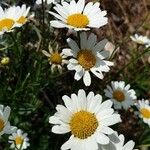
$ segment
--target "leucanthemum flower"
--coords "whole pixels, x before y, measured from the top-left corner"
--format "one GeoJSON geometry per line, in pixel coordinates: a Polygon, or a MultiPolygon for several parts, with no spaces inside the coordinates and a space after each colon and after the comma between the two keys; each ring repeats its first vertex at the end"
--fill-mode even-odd
{"type": "Polygon", "coordinates": [[[77,31],[82,30],[88,30],[91,28],[99,28],[107,24],[108,22],[108,21],[107,17],[105,17],[107,13],[106,11],[101,11],[100,7],[99,9],[100,3],[98,2],[94,3],[90,2],[85,5],[85,0],[79,0],[76,4],[75,0],[71,0],[71,2],[70,3],[64,2],[62,2],[62,5],[58,4],[55,4],[57,5],[53,8],[58,12],[56,13],[55,13],[51,11],[49,13],[51,14],[59,20],[54,20],[50,21],[51,25],[52,26],[58,28],[66,28],[73,29],[77,31]]]}
{"type": "Polygon", "coordinates": [[[47,51],[43,50],[42,51],[43,54],[48,57],[49,63],[51,66],[51,70],[53,73],[55,69],[59,69],[58,70],[61,74],[62,70],[62,67],[63,65],[68,63],[68,60],[66,60],[67,56],[62,53],[64,52],[59,53],[61,52],[58,52],[58,47],[57,45],[56,50],[53,50],[50,44],[49,45],[49,54],[47,51]]]}
{"type": "Polygon", "coordinates": [[[130,36],[130,37],[132,40],[133,41],[137,43],[137,44],[144,45],[147,47],[150,47],[150,39],[146,36],[144,36],[136,34],[134,36],[130,36]]]}
{"type": "Polygon", "coordinates": [[[10,113],[11,110],[10,107],[6,106],[8,107],[4,107],[3,105],[0,105],[0,136],[2,136],[4,134],[10,134],[14,132],[15,132],[16,128],[17,127],[10,126],[10,124],[8,120],[10,113]]]}
{"type": "Polygon", "coordinates": [[[10,145],[11,148],[15,148],[15,150],[19,149],[20,150],[28,149],[26,148],[31,145],[29,143],[29,138],[27,137],[27,133],[23,133],[23,131],[19,129],[17,131],[10,136],[9,137],[9,143],[11,143],[11,147],[10,145]]]}
{"type": "Polygon", "coordinates": [[[4,34],[5,32],[9,32],[13,31],[14,26],[15,28],[15,23],[18,17],[18,14],[16,12],[16,8],[17,7],[13,6],[9,8],[4,10],[0,5],[0,35],[4,34]]]}
{"type": "Polygon", "coordinates": [[[79,90],[77,95],[73,93],[72,95],[71,93],[71,98],[65,95],[62,98],[64,102],[65,106],[61,105],[57,105],[56,109],[57,111],[54,115],[49,118],[49,122],[54,125],[52,128],[52,132],[58,134],[64,134],[70,132],[71,132],[71,136],[67,142],[62,145],[61,149],[64,150],[70,149],[73,150],[79,149],[77,150],[97,150],[98,148],[98,144],[102,144],[103,145],[108,144],[110,140],[109,139],[107,135],[114,133],[114,129],[113,131],[109,126],[113,125],[121,121],[120,116],[119,114],[115,114],[113,109],[111,108],[112,106],[112,102],[108,100],[109,101],[102,102],[102,98],[100,94],[95,95],[91,91],[86,97],[86,94],[84,90],[79,90]]]}
{"type": "Polygon", "coordinates": [[[148,100],[141,100],[140,102],[139,100],[137,106],[139,110],[139,115],[143,120],[145,123],[149,125],[150,128],[150,104],[148,100]]]}
{"type": "Polygon", "coordinates": [[[116,132],[111,135],[109,135],[110,141],[110,143],[106,145],[103,145],[99,147],[99,150],[133,150],[134,146],[135,146],[135,142],[132,140],[128,141],[125,145],[125,138],[123,134],[118,135],[118,133],[116,132]]]}
{"type": "Polygon", "coordinates": [[[30,7],[28,7],[24,4],[20,7],[21,6],[16,6],[16,13],[18,14],[18,18],[17,18],[15,26],[18,27],[20,27],[26,23],[28,19],[33,17],[33,15],[29,16],[28,16],[30,9],[30,7]]]}
{"type": "Polygon", "coordinates": [[[109,52],[104,50],[103,49],[107,42],[107,40],[105,39],[97,43],[97,37],[93,33],[88,36],[90,37],[87,37],[87,35],[85,32],[80,34],[80,46],[78,46],[76,42],[69,38],[67,41],[71,49],[63,49],[64,54],[68,56],[72,56],[75,58],[71,58],[69,61],[68,68],[70,70],[75,70],[76,72],[74,77],[77,81],[81,79],[83,77],[84,84],[88,87],[91,83],[91,79],[90,72],[91,72],[96,76],[101,79],[105,78],[104,77],[102,73],[103,72],[109,72],[110,69],[109,66],[113,66],[113,62],[111,62],[104,59],[108,57],[109,57],[109,52]]]}
{"type": "Polygon", "coordinates": [[[124,81],[112,81],[111,84],[111,86],[107,85],[107,89],[103,90],[105,91],[105,96],[109,98],[109,99],[113,101],[114,105],[114,108],[117,109],[121,109],[123,107],[124,109],[128,109],[130,106],[134,104],[134,100],[136,100],[136,94],[134,90],[132,89],[130,89],[130,85],[129,84],[127,85],[126,86],[124,81]]]}

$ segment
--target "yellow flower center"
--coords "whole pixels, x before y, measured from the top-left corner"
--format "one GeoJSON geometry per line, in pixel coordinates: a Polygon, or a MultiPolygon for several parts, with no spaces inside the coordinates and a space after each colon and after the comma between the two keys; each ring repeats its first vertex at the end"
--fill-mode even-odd
{"type": "Polygon", "coordinates": [[[56,52],[52,54],[50,58],[50,61],[54,64],[61,64],[62,62],[62,56],[57,52],[56,52]]]}
{"type": "Polygon", "coordinates": [[[3,29],[11,30],[11,29],[13,26],[15,22],[14,20],[10,19],[3,19],[1,20],[0,21],[0,31],[5,30],[3,29]]]}
{"type": "Polygon", "coordinates": [[[123,92],[119,90],[117,90],[113,92],[113,98],[117,100],[119,102],[121,102],[125,100],[125,96],[123,92]]]}
{"type": "Polygon", "coordinates": [[[87,16],[83,14],[77,13],[75,14],[71,14],[73,15],[68,16],[67,20],[67,24],[77,28],[84,28],[89,24],[89,20],[87,16]]]}
{"type": "Polygon", "coordinates": [[[0,132],[4,129],[5,125],[5,121],[4,123],[3,119],[0,118],[0,132]]]}
{"type": "Polygon", "coordinates": [[[70,123],[70,126],[72,134],[76,137],[80,139],[85,139],[91,136],[96,130],[98,126],[98,120],[97,120],[95,115],[89,112],[85,111],[80,111],[76,113],[72,116],[70,123]]]}
{"type": "Polygon", "coordinates": [[[77,59],[80,65],[86,70],[90,70],[90,68],[92,68],[96,63],[96,59],[92,52],[93,51],[85,50],[80,50],[77,55],[77,59]]]}
{"type": "Polygon", "coordinates": [[[17,20],[17,23],[21,24],[25,24],[27,20],[26,17],[22,16],[17,20]]]}
{"type": "Polygon", "coordinates": [[[150,110],[145,108],[142,108],[140,111],[140,112],[143,116],[145,118],[150,119],[150,110]]]}
{"type": "Polygon", "coordinates": [[[16,136],[15,141],[16,145],[21,145],[22,144],[24,140],[23,137],[19,136],[16,136]]]}

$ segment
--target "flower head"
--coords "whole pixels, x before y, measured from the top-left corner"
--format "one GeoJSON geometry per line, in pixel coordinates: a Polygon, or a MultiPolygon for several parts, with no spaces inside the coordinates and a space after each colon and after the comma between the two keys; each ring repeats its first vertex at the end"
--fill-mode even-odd
{"type": "Polygon", "coordinates": [[[64,54],[69,55],[67,56],[72,56],[74,57],[69,60],[68,69],[71,70],[75,70],[76,72],[74,77],[76,80],[80,80],[83,76],[84,85],[89,86],[91,83],[91,79],[90,72],[91,72],[96,76],[101,79],[105,78],[104,77],[102,73],[103,72],[109,72],[110,68],[108,67],[113,65],[113,62],[107,61],[106,62],[105,58],[109,57],[109,52],[103,50],[104,47],[107,42],[107,40],[105,39],[97,43],[97,37],[93,33],[88,36],[90,37],[87,37],[86,33],[81,33],[80,36],[80,46],[78,46],[76,42],[69,38],[67,41],[71,49],[65,49],[63,50],[64,54]]]}
{"type": "Polygon", "coordinates": [[[50,44],[49,47],[49,54],[48,52],[44,50],[42,51],[44,55],[48,57],[49,63],[51,66],[51,71],[54,72],[54,69],[57,68],[59,72],[62,72],[62,67],[63,65],[68,63],[67,59],[66,61],[67,56],[63,54],[63,52],[60,53],[58,50],[58,46],[57,45],[56,50],[53,50],[50,44]]]}
{"type": "Polygon", "coordinates": [[[149,125],[150,128],[150,104],[148,100],[141,100],[139,101],[138,102],[137,106],[139,110],[139,115],[143,120],[145,123],[149,125]]]}
{"type": "Polygon", "coordinates": [[[27,149],[28,146],[30,146],[28,136],[27,138],[27,133],[23,133],[23,131],[19,129],[17,131],[10,136],[9,137],[9,143],[11,143],[11,148],[15,148],[17,150],[17,149],[22,150],[27,149]]]}
{"type": "Polygon", "coordinates": [[[111,100],[113,101],[114,105],[115,108],[117,109],[121,109],[123,107],[124,109],[128,109],[130,106],[134,104],[134,100],[136,99],[136,95],[134,90],[132,89],[130,89],[130,85],[129,84],[125,86],[125,82],[123,81],[117,82],[119,81],[112,81],[111,84],[111,86],[107,85],[107,89],[103,90],[105,91],[106,98],[107,97],[111,100]]]}
{"type": "Polygon", "coordinates": [[[0,105],[0,136],[4,134],[9,134],[13,133],[16,129],[16,127],[10,126],[10,124],[8,120],[10,113],[11,110],[10,107],[6,106],[8,107],[4,107],[3,105],[0,105]]]}
{"type": "Polygon", "coordinates": [[[17,5],[16,10],[18,14],[19,15],[17,20],[16,21],[16,27],[20,27],[26,23],[29,17],[28,16],[29,10],[30,12],[30,7],[28,7],[24,4],[25,5],[20,6],[22,7],[18,6],[17,5]]]}
{"type": "Polygon", "coordinates": [[[8,57],[3,57],[1,60],[1,64],[4,65],[8,65],[10,61],[10,58],[8,57]]]}
{"type": "Polygon", "coordinates": [[[100,7],[99,9],[100,3],[96,2],[96,3],[89,2],[88,4],[85,4],[85,0],[79,0],[76,4],[75,0],[71,0],[71,2],[70,3],[64,2],[62,2],[62,5],[58,4],[55,4],[57,5],[53,8],[58,12],[56,13],[50,11],[49,13],[51,14],[59,20],[53,20],[49,23],[51,23],[51,26],[58,28],[65,28],[73,29],[77,31],[82,30],[88,30],[91,28],[99,28],[107,24],[108,20],[105,16],[108,13],[105,11],[101,11],[100,7]]]}
{"type": "Polygon", "coordinates": [[[9,32],[13,31],[13,29],[15,26],[15,21],[17,20],[18,16],[17,12],[16,14],[16,10],[15,8],[17,7],[13,6],[9,8],[4,10],[0,5],[0,35],[1,35],[5,32],[9,32]]]}
{"type": "Polygon", "coordinates": [[[144,46],[149,47],[150,45],[150,39],[146,36],[144,36],[136,34],[134,36],[130,36],[130,37],[132,40],[133,41],[141,45],[146,45],[144,46]]]}
{"type": "Polygon", "coordinates": [[[111,108],[112,104],[112,102],[108,100],[102,103],[102,98],[100,94],[95,95],[91,91],[86,97],[86,94],[84,90],[79,90],[77,95],[73,93],[71,96],[71,98],[65,95],[62,98],[64,102],[65,106],[61,105],[57,105],[56,109],[57,111],[54,115],[49,118],[49,122],[54,125],[52,128],[52,132],[56,133],[57,134],[64,134],[70,132],[71,132],[71,136],[69,140],[64,144],[62,145],[61,149],[64,150],[69,149],[73,150],[77,148],[79,149],[77,150],[89,150],[87,149],[97,150],[98,148],[98,144],[100,144],[104,145],[109,143],[109,139],[107,135],[111,135],[114,131],[109,126],[113,125],[121,121],[120,116],[119,114],[115,114],[113,109],[111,108]]]}

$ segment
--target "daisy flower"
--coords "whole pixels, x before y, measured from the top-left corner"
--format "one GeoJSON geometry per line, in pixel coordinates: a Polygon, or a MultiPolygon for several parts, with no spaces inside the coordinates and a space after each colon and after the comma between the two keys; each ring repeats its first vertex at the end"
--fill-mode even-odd
{"type": "Polygon", "coordinates": [[[27,7],[24,3],[21,7],[19,6],[16,7],[16,11],[18,12],[16,12],[18,15],[18,20],[17,18],[16,22],[15,26],[17,27],[20,27],[26,23],[28,19],[29,18],[33,17],[33,15],[29,16],[28,17],[29,10],[30,12],[30,7],[27,7]]]}
{"type": "Polygon", "coordinates": [[[17,7],[13,6],[9,8],[4,10],[0,5],[0,35],[4,34],[4,32],[9,32],[13,31],[13,29],[15,26],[15,20],[17,20],[18,16],[18,14],[16,14],[16,8],[17,7]]]}
{"type": "Polygon", "coordinates": [[[58,47],[57,45],[56,50],[53,50],[50,44],[49,47],[49,54],[47,51],[43,50],[42,53],[46,56],[48,57],[49,63],[51,66],[51,70],[53,73],[56,67],[61,74],[62,70],[62,67],[63,65],[68,63],[67,59],[66,61],[67,56],[62,53],[64,52],[59,53],[58,51],[58,47]]]}
{"type": "Polygon", "coordinates": [[[109,99],[113,101],[114,105],[114,108],[117,109],[121,109],[123,107],[124,109],[128,109],[130,106],[134,104],[134,100],[136,99],[136,94],[134,90],[132,89],[130,89],[130,85],[129,84],[125,86],[125,82],[123,81],[112,81],[111,84],[111,86],[107,85],[107,89],[103,90],[105,91],[105,96],[109,98],[109,99]]]}
{"type": "Polygon", "coordinates": [[[57,13],[55,13],[51,11],[48,12],[59,20],[54,20],[50,21],[51,25],[52,26],[58,28],[66,28],[73,29],[77,31],[82,30],[88,30],[91,28],[99,28],[107,24],[108,22],[108,21],[107,17],[105,17],[107,13],[106,11],[101,11],[100,7],[99,9],[100,3],[98,2],[94,3],[90,2],[86,4],[85,5],[85,0],[79,0],[76,4],[75,0],[71,0],[70,4],[66,2],[62,2],[62,5],[58,4],[54,7],[57,13]]]}
{"type": "Polygon", "coordinates": [[[146,124],[148,124],[150,128],[150,104],[148,100],[143,101],[145,100],[140,100],[142,101],[138,101],[138,105],[137,106],[139,110],[140,114],[139,113],[140,116],[146,124]]]}
{"type": "Polygon", "coordinates": [[[23,131],[19,129],[17,131],[10,136],[9,137],[9,143],[11,143],[11,146],[9,147],[14,148],[17,150],[19,149],[20,150],[28,149],[26,148],[31,145],[29,143],[29,138],[27,137],[27,133],[23,133],[23,131]]]}
{"type": "Polygon", "coordinates": [[[131,40],[141,45],[146,45],[144,46],[149,47],[150,45],[150,39],[146,36],[144,36],[136,34],[134,36],[130,36],[131,40]]]}
{"type": "Polygon", "coordinates": [[[63,51],[65,55],[69,56],[73,56],[75,58],[71,58],[69,61],[68,68],[70,70],[74,70],[76,71],[75,76],[74,75],[75,80],[79,80],[83,77],[84,84],[88,87],[91,83],[91,77],[89,72],[91,72],[96,76],[101,79],[105,78],[104,77],[102,73],[103,72],[109,72],[110,69],[109,66],[113,66],[113,62],[108,61],[104,60],[105,58],[109,57],[109,52],[104,50],[103,49],[107,42],[107,40],[105,39],[97,43],[97,37],[93,33],[88,36],[90,37],[87,37],[87,35],[85,32],[80,34],[80,46],[78,46],[76,42],[69,38],[67,41],[71,49],[64,49],[63,51]]]}
{"type": "Polygon", "coordinates": [[[62,145],[61,149],[64,150],[69,149],[74,150],[78,149],[79,150],[97,150],[98,148],[98,144],[102,144],[103,145],[108,144],[110,140],[109,139],[108,135],[112,134],[114,131],[109,126],[113,125],[121,121],[120,116],[119,114],[115,114],[113,109],[111,108],[112,106],[112,102],[108,100],[102,103],[102,98],[100,94],[95,95],[91,91],[86,97],[86,94],[84,90],[79,90],[77,95],[73,93],[72,95],[71,93],[71,98],[65,95],[62,98],[64,102],[65,106],[61,105],[57,105],[56,109],[57,111],[54,115],[49,118],[49,122],[54,125],[52,128],[52,132],[58,134],[64,134],[70,132],[71,132],[71,136],[67,142],[62,145]]]}
{"type": "Polygon", "coordinates": [[[123,134],[120,134],[119,137],[117,132],[116,132],[114,133],[113,134],[108,137],[110,137],[110,141],[111,141],[108,145],[104,145],[100,147],[99,146],[99,150],[133,150],[134,146],[135,146],[135,142],[131,140],[129,141],[125,144],[125,138],[123,134]],[[116,141],[113,139],[118,139],[116,141]]]}
{"type": "Polygon", "coordinates": [[[10,113],[11,110],[10,107],[6,106],[8,107],[4,107],[3,105],[0,105],[0,136],[2,136],[4,134],[10,134],[14,132],[15,132],[16,128],[17,127],[10,126],[10,124],[8,120],[10,113]]]}

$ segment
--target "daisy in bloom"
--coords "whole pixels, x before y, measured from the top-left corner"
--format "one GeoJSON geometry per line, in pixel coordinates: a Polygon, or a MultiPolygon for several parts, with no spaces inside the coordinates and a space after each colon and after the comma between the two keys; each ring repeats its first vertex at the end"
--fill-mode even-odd
{"type": "Polygon", "coordinates": [[[28,136],[27,138],[27,133],[23,133],[23,131],[19,129],[17,131],[10,136],[9,137],[9,143],[11,143],[11,148],[16,148],[14,149],[19,150],[17,149],[21,150],[27,149],[28,146],[30,146],[28,136]]]}
{"type": "Polygon", "coordinates": [[[130,36],[130,37],[132,40],[133,41],[141,45],[145,45],[146,47],[150,47],[150,39],[146,36],[144,36],[136,34],[134,36],[130,36]]]}
{"type": "Polygon", "coordinates": [[[62,145],[61,149],[63,150],[67,150],[69,149],[74,150],[78,149],[79,150],[96,150],[98,149],[98,145],[100,144],[104,145],[109,143],[109,139],[108,135],[112,134],[114,131],[109,126],[113,125],[121,121],[120,116],[119,114],[115,114],[113,109],[111,108],[112,106],[112,102],[108,100],[102,103],[102,98],[100,94],[95,95],[91,91],[86,97],[86,94],[84,90],[79,90],[77,95],[73,93],[72,95],[71,93],[71,98],[65,95],[62,98],[64,102],[65,106],[61,105],[57,105],[56,109],[57,111],[54,115],[49,118],[49,122],[54,125],[52,128],[52,132],[58,134],[64,134],[70,132],[71,132],[71,136],[67,142],[62,145]]]}
{"type": "Polygon", "coordinates": [[[139,110],[140,114],[140,116],[146,124],[148,124],[150,128],[150,104],[148,100],[143,101],[145,100],[140,100],[142,101],[138,101],[138,105],[137,106],[139,110]]]}
{"type": "Polygon", "coordinates": [[[113,134],[109,136],[111,141],[108,145],[104,145],[99,148],[99,150],[133,150],[134,146],[135,146],[135,142],[131,140],[129,141],[125,144],[125,139],[124,135],[120,134],[119,137],[117,132],[113,133],[113,134]],[[114,141],[114,139],[117,139],[117,141],[114,141]]]}
{"type": "Polygon", "coordinates": [[[13,31],[13,29],[15,26],[15,21],[17,20],[18,16],[17,12],[16,14],[16,10],[15,8],[17,7],[13,6],[7,9],[3,10],[3,9],[0,5],[0,35],[1,35],[5,32],[9,32],[13,31]]]}
{"type": "Polygon", "coordinates": [[[71,58],[69,61],[68,68],[70,70],[74,70],[76,71],[75,76],[74,75],[75,80],[79,80],[83,77],[84,84],[88,87],[91,83],[91,77],[89,72],[91,72],[96,76],[101,79],[103,79],[104,76],[103,76],[102,72],[109,72],[110,69],[109,66],[113,66],[113,62],[108,61],[104,60],[105,58],[109,57],[109,52],[104,50],[103,49],[107,42],[107,40],[105,39],[97,43],[97,37],[93,33],[88,36],[90,37],[87,37],[87,35],[85,32],[80,34],[80,46],[78,46],[76,42],[69,38],[67,41],[71,49],[63,49],[64,54],[68,56],[72,56],[75,58],[71,58]]]}
{"type": "Polygon", "coordinates": [[[64,52],[59,53],[58,51],[58,47],[57,45],[56,50],[53,50],[50,44],[49,45],[49,54],[48,52],[44,50],[42,51],[44,55],[48,57],[49,63],[51,66],[51,70],[53,73],[56,67],[61,74],[62,70],[62,67],[63,65],[68,63],[67,59],[66,61],[67,56],[62,53],[64,52]]]}
{"type": "MultiPolygon", "coordinates": [[[[56,0],[43,0],[43,2],[47,4],[52,4],[50,3],[56,4],[56,0]]],[[[42,4],[42,0],[37,0],[36,3],[37,5],[41,5],[42,4]]]]}
{"type": "Polygon", "coordinates": [[[11,110],[10,107],[7,106],[7,107],[2,106],[4,105],[0,105],[0,136],[4,134],[10,134],[14,132],[15,132],[16,128],[17,127],[10,126],[10,124],[8,120],[10,113],[11,110]]]}
{"type": "Polygon", "coordinates": [[[73,29],[77,31],[82,30],[88,30],[91,28],[99,28],[107,24],[108,22],[108,21],[107,17],[105,17],[107,13],[106,11],[101,11],[100,7],[99,9],[100,3],[98,2],[94,3],[90,2],[86,4],[85,5],[85,0],[79,0],[76,4],[75,0],[71,0],[71,2],[70,3],[64,2],[62,2],[62,5],[58,4],[55,4],[57,5],[53,8],[58,12],[56,13],[55,13],[51,11],[49,13],[51,14],[59,20],[53,20],[49,23],[51,23],[51,26],[58,28],[66,28],[73,29]]]}
{"type": "Polygon", "coordinates": [[[130,106],[134,104],[134,100],[136,99],[136,94],[134,90],[132,89],[130,89],[130,85],[129,84],[125,86],[125,82],[123,81],[112,81],[111,84],[111,86],[107,85],[107,89],[103,90],[105,91],[105,96],[109,98],[109,99],[113,101],[114,105],[114,108],[117,109],[121,109],[123,107],[124,109],[128,109],[130,106]]]}
{"type": "Polygon", "coordinates": [[[27,7],[24,3],[21,7],[19,6],[16,7],[16,13],[18,14],[18,18],[17,18],[15,26],[18,27],[20,27],[26,23],[28,19],[29,18],[33,17],[33,15],[29,16],[28,17],[29,10],[30,12],[30,7],[27,7]]]}

